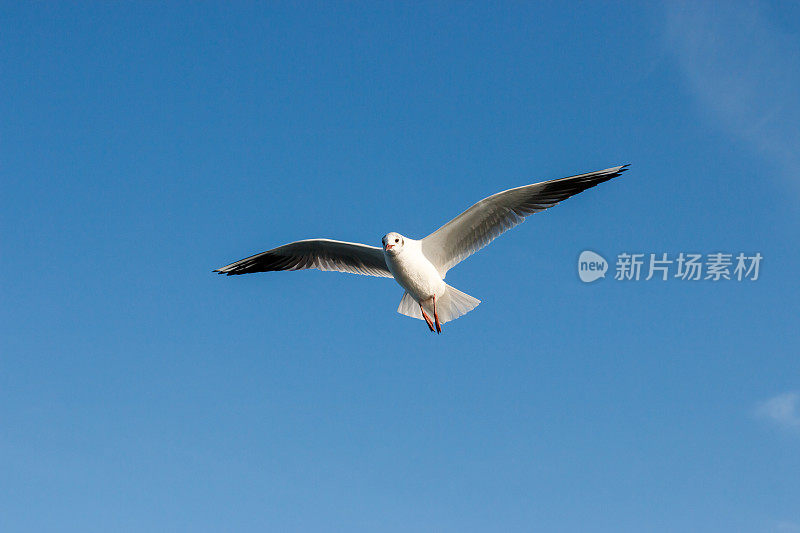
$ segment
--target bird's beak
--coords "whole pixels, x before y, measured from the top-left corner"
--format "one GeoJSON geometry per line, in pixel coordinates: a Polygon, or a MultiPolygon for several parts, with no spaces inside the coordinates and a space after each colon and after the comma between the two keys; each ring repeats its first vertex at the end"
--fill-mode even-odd
{"type": "Polygon", "coordinates": [[[388,251],[395,245],[390,244],[386,244],[384,248],[387,252],[388,251]]]}

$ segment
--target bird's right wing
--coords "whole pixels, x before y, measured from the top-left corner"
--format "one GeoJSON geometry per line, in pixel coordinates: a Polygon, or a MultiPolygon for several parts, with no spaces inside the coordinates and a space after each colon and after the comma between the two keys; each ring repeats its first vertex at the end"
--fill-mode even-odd
{"type": "Polygon", "coordinates": [[[478,250],[482,248],[504,232],[524,221],[525,217],[548,208],[569,197],[620,175],[628,165],[624,165],[594,172],[537,183],[507,190],[483,199],[422,240],[422,252],[434,265],[442,276],[451,268],[478,250]]]}
{"type": "Polygon", "coordinates": [[[220,274],[235,275],[259,272],[310,269],[317,269],[325,271],[336,271],[383,277],[393,277],[385,262],[383,251],[379,248],[362,244],[324,239],[308,239],[294,242],[254,255],[213,271],[220,274]]]}

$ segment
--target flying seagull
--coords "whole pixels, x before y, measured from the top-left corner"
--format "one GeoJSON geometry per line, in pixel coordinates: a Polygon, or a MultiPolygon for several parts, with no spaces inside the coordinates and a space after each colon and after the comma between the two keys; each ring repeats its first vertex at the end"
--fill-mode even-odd
{"type": "Polygon", "coordinates": [[[415,240],[393,231],[382,237],[382,248],[362,244],[325,239],[313,239],[297,241],[251,256],[215,270],[218,274],[235,275],[259,272],[310,269],[344,272],[394,278],[405,291],[398,309],[398,313],[425,321],[432,332],[441,333],[441,325],[462,316],[476,307],[481,301],[446,284],[444,278],[450,269],[532,214],[547,209],[576,194],[618,176],[627,169],[628,164],[603,170],[514,188],[483,199],[423,239],[415,240]]]}

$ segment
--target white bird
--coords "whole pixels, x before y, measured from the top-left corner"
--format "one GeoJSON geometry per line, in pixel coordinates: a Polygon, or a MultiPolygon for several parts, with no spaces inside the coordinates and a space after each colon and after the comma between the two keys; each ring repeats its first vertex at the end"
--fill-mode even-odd
{"type": "Polygon", "coordinates": [[[483,199],[423,239],[415,240],[395,232],[388,233],[382,238],[383,249],[363,244],[323,239],[314,239],[297,241],[251,256],[215,270],[220,274],[234,275],[258,272],[309,269],[344,272],[393,278],[405,291],[397,311],[403,315],[425,320],[431,331],[441,332],[441,325],[462,316],[476,307],[481,301],[452,287],[444,282],[448,270],[489,243],[505,231],[521,223],[529,215],[546,209],[573,195],[618,176],[627,169],[628,164],[603,170],[514,188],[483,199]]]}

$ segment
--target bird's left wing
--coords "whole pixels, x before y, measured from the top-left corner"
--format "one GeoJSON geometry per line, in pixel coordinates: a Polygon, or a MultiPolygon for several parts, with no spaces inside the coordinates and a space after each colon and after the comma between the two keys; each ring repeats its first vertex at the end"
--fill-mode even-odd
{"type": "Polygon", "coordinates": [[[422,252],[434,265],[442,276],[451,268],[475,252],[488,244],[502,233],[524,221],[525,217],[548,208],[567,198],[620,175],[628,165],[624,165],[594,172],[537,183],[507,190],[486,198],[475,204],[455,218],[422,240],[422,252]]]}
{"type": "Polygon", "coordinates": [[[325,271],[336,271],[383,277],[393,277],[386,264],[382,250],[379,248],[362,244],[324,239],[308,239],[294,242],[254,255],[213,271],[221,274],[234,275],[259,272],[310,269],[317,269],[325,271]]]}

